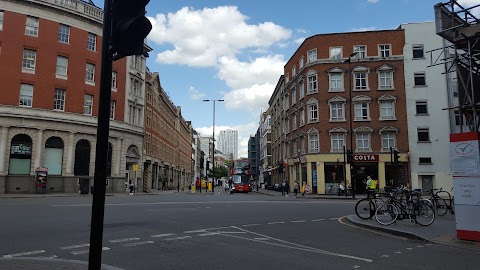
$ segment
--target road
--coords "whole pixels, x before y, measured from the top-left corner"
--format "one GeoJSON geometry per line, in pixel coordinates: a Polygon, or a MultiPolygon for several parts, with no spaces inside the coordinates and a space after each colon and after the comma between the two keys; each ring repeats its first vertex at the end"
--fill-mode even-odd
{"type": "MultiPolygon", "coordinates": [[[[312,200],[289,197],[273,197],[260,194],[228,194],[222,191],[218,194],[178,194],[115,196],[107,196],[103,244],[104,249],[102,263],[130,270],[163,269],[273,269],[277,270],[310,269],[477,269],[480,264],[480,254],[474,252],[441,245],[407,239],[358,227],[347,222],[343,216],[352,214],[355,202],[351,200],[312,200]]],[[[86,197],[0,198],[0,228],[1,232],[0,257],[54,257],[64,259],[88,261],[88,245],[90,230],[91,196],[86,197]]]]}

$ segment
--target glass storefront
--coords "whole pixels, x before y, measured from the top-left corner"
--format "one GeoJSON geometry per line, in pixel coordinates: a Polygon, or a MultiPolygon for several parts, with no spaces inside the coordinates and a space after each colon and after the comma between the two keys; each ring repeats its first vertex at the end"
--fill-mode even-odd
{"type": "Polygon", "coordinates": [[[354,172],[355,193],[358,194],[365,194],[366,192],[366,186],[367,176],[369,176],[374,180],[379,180],[378,175],[378,163],[354,163],[354,167],[353,174],[354,172]]]}
{"type": "Polygon", "coordinates": [[[344,181],[345,178],[344,173],[344,168],[343,163],[325,163],[324,169],[325,179],[325,194],[329,195],[338,194],[339,184],[344,181]]]}

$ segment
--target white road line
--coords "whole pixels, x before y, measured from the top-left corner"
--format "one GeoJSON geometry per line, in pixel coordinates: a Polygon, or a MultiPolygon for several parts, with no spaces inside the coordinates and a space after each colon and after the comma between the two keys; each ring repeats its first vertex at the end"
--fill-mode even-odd
{"type": "Polygon", "coordinates": [[[319,221],[323,221],[326,219],[314,219],[310,221],[314,222],[319,221]]]}
{"type": "Polygon", "coordinates": [[[364,230],[373,233],[385,236],[396,238],[404,240],[407,240],[407,238],[402,237],[386,233],[384,233],[369,229],[365,228],[359,226],[346,223],[341,220],[345,217],[343,217],[338,219],[338,222],[344,225],[349,226],[354,228],[364,230]]]}
{"type": "Polygon", "coordinates": [[[421,245],[417,245],[418,248],[423,248],[423,246],[421,245]]]}
{"type": "Polygon", "coordinates": [[[408,250],[413,250],[413,248],[405,248],[408,250]]]}
{"type": "Polygon", "coordinates": [[[142,241],[140,242],[136,242],[132,243],[122,244],[123,247],[130,247],[142,245],[148,244],[152,244],[155,242],[153,241],[142,241]]]}
{"type": "Polygon", "coordinates": [[[208,233],[198,234],[198,236],[205,236],[218,235],[219,233],[214,232],[210,232],[208,233]]]}
{"type": "Polygon", "coordinates": [[[166,241],[181,240],[185,239],[192,238],[191,236],[185,236],[181,237],[169,238],[165,239],[166,241]]]}
{"type": "Polygon", "coordinates": [[[70,246],[60,247],[60,249],[65,250],[79,248],[84,247],[88,247],[91,245],[87,243],[88,244],[84,244],[74,245],[70,246]]]}
{"type": "Polygon", "coordinates": [[[227,231],[218,231],[215,233],[222,234],[244,234],[247,232],[239,231],[229,231],[231,232],[227,231]]]}
{"type": "Polygon", "coordinates": [[[170,234],[165,234],[151,235],[151,237],[155,238],[166,237],[167,236],[171,236],[175,234],[173,233],[168,233],[170,234]]]}
{"type": "Polygon", "coordinates": [[[328,220],[339,220],[341,218],[331,218],[328,220]]]}
{"type": "Polygon", "coordinates": [[[399,251],[394,252],[397,254],[401,254],[403,252],[399,251]]]}
{"type": "Polygon", "coordinates": [[[267,238],[264,238],[258,237],[260,238],[254,238],[254,239],[262,241],[267,241],[271,239],[267,238]]]}
{"type": "Polygon", "coordinates": [[[246,224],[241,226],[245,227],[254,226],[258,226],[261,224],[246,224]]]}
{"type": "Polygon", "coordinates": [[[199,229],[201,230],[194,230],[188,231],[184,231],[184,233],[202,233],[206,231],[203,229],[199,229]]]}
{"type": "Polygon", "coordinates": [[[269,225],[279,224],[283,224],[286,222],[281,221],[279,222],[272,222],[266,223],[269,225]]]}
{"type": "Polygon", "coordinates": [[[381,257],[388,258],[390,256],[388,255],[381,255],[381,257]]]}
{"type": "Polygon", "coordinates": [[[44,253],[47,251],[43,250],[34,250],[36,251],[31,251],[19,253],[3,255],[3,259],[4,258],[19,257],[20,256],[32,255],[44,253]]]}
{"type": "Polygon", "coordinates": [[[338,253],[328,251],[314,248],[294,243],[271,237],[258,233],[250,231],[234,226],[231,227],[251,234],[256,235],[276,241],[283,244],[261,241],[257,240],[233,235],[223,235],[226,236],[236,238],[243,239],[251,241],[258,242],[270,245],[278,246],[287,248],[300,250],[322,254],[327,255],[347,258],[352,259],[363,261],[371,263],[374,260],[370,259],[364,258],[338,253]]]}
{"type": "Polygon", "coordinates": [[[126,238],[122,239],[119,239],[109,240],[110,243],[117,243],[131,241],[138,240],[141,238],[126,238]]]}
{"type": "Polygon", "coordinates": [[[306,222],[306,220],[294,220],[296,221],[291,221],[289,222],[295,223],[299,223],[306,222]]]}
{"type": "MultiPolygon", "coordinates": [[[[73,255],[78,255],[90,253],[89,252],[88,248],[87,250],[82,250],[69,252],[73,255]]],[[[108,247],[102,247],[103,252],[104,251],[109,250],[111,249],[108,247]]]]}

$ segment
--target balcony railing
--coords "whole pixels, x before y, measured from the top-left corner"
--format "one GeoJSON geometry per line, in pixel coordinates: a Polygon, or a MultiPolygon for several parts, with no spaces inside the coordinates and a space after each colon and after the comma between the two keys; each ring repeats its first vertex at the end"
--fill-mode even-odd
{"type": "Polygon", "coordinates": [[[30,0],[31,2],[35,2],[40,4],[58,8],[70,11],[79,15],[82,15],[90,19],[92,19],[101,23],[103,22],[103,17],[104,13],[102,9],[95,6],[85,1],[79,0],[30,0]]]}

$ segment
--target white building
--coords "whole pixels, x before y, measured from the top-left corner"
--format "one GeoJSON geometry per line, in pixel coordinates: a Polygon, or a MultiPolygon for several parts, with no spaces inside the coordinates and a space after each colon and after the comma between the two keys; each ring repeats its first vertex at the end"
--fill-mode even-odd
{"type": "Polygon", "coordinates": [[[227,129],[228,130],[223,130],[219,132],[218,138],[218,142],[216,142],[216,148],[224,154],[227,158],[232,157],[232,159],[236,159],[239,158],[238,155],[238,132],[237,130],[227,129]]]}
{"type": "Polygon", "coordinates": [[[423,23],[415,23],[403,24],[399,27],[405,30],[404,63],[407,113],[409,144],[409,155],[412,189],[419,188],[426,190],[433,188],[442,188],[449,191],[452,186],[452,179],[450,161],[450,143],[449,136],[451,129],[450,120],[454,113],[444,109],[449,107],[449,99],[453,98],[455,91],[448,88],[457,85],[452,80],[452,73],[445,73],[445,65],[432,65],[430,52],[434,58],[442,51],[429,52],[442,48],[445,42],[443,38],[437,35],[434,22],[427,22],[423,23]]]}

